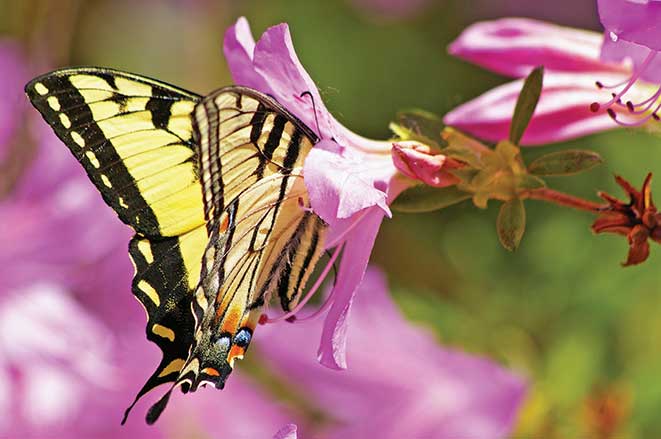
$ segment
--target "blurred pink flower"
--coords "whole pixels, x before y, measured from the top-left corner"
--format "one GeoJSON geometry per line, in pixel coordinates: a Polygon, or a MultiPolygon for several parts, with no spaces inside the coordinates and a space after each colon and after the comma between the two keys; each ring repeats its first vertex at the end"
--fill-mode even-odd
{"type": "Polygon", "coordinates": [[[336,121],[326,108],[316,86],[297,58],[287,24],[282,24],[269,28],[255,44],[247,20],[241,17],[225,34],[224,51],[235,84],[254,88],[273,97],[315,132],[320,139],[306,159],[304,167],[305,182],[312,208],[329,226],[326,248],[336,248],[336,253],[343,252],[335,287],[322,311],[328,310],[318,355],[322,364],[332,368],[346,368],[345,349],[346,321],[354,294],[364,274],[375,239],[383,217],[392,215],[388,205],[405,186],[405,181],[397,178],[397,172],[390,155],[392,143],[369,140],[351,132],[336,121]]]}
{"type": "MultiPolygon", "coordinates": [[[[657,86],[637,74],[630,61],[622,62],[624,54],[628,59],[634,55],[628,51],[615,60],[610,52],[610,44],[598,33],[564,27],[529,19],[508,18],[470,25],[449,47],[450,53],[506,76],[524,77],[537,65],[545,65],[544,87],[538,106],[521,143],[531,145],[561,141],[617,127],[612,118],[625,122],[651,116],[653,108],[637,114],[621,101],[623,93],[611,102],[611,94],[605,90],[616,89],[634,80],[625,91],[629,101],[649,103],[648,97],[657,90],[657,86]],[[592,104],[609,100],[605,105],[592,104]],[[612,86],[602,84],[617,84],[612,86]]],[[[444,122],[486,140],[497,141],[507,137],[515,104],[522,86],[522,79],[498,87],[454,109],[445,116],[444,122]]]]}
{"type": "Polygon", "coordinates": [[[348,351],[352,367],[340,372],[318,367],[312,359],[319,323],[313,321],[276,328],[264,328],[256,346],[268,362],[296,388],[300,386],[312,407],[318,408],[332,420],[317,436],[324,438],[391,438],[418,437],[444,439],[469,438],[492,439],[506,437],[513,427],[526,387],[522,379],[487,360],[441,348],[430,333],[407,322],[389,297],[385,277],[377,269],[369,268],[354,301],[354,311],[348,331],[351,338],[348,351]]]}

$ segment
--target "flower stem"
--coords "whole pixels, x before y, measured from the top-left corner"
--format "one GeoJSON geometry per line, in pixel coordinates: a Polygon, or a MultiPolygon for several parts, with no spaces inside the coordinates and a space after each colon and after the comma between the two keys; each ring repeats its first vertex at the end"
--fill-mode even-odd
{"type": "Polygon", "coordinates": [[[521,198],[525,199],[529,198],[531,199],[540,200],[563,206],[595,213],[599,213],[608,208],[608,204],[600,204],[577,197],[551,189],[545,188],[538,188],[525,191],[520,194],[521,198]]]}

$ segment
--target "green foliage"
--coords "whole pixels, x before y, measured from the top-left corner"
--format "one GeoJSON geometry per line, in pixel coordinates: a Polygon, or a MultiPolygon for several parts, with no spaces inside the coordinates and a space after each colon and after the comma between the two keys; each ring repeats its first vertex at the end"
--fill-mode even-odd
{"type": "Polygon", "coordinates": [[[532,117],[540,97],[543,83],[543,76],[544,70],[543,66],[539,66],[532,71],[525,80],[523,87],[517,101],[510,128],[509,140],[514,144],[518,145],[532,117]]]}
{"type": "Polygon", "coordinates": [[[526,218],[524,205],[521,199],[516,198],[502,203],[497,219],[497,230],[499,239],[504,248],[510,251],[515,251],[518,247],[523,236],[525,229],[526,218]]]}
{"type": "Polygon", "coordinates": [[[441,137],[441,133],[444,127],[442,120],[434,114],[424,110],[414,109],[412,110],[401,111],[396,114],[395,121],[390,123],[389,127],[393,132],[397,136],[402,140],[412,140],[421,142],[438,150],[444,143],[441,137]]]}
{"type": "Polygon", "coordinates": [[[401,212],[412,213],[416,213],[427,212],[442,209],[470,198],[470,194],[462,191],[453,186],[442,188],[436,188],[424,185],[417,185],[408,189],[398,196],[391,206],[393,210],[401,212]]]}
{"type": "Polygon", "coordinates": [[[598,165],[603,163],[602,157],[596,152],[584,150],[565,150],[550,153],[542,156],[533,161],[528,167],[528,171],[532,174],[544,176],[565,175],[569,175],[587,171],[598,165]]]}

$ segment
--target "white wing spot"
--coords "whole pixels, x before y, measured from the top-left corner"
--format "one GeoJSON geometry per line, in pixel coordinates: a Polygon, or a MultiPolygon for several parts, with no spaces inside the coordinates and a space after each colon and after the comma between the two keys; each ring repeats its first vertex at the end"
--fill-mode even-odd
{"type": "Polygon", "coordinates": [[[47,87],[43,84],[39,82],[40,83],[36,83],[34,87],[35,90],[38,94],[43,95],[47,94],[49,91],[47,87]]]}
{"type": "Polygon", "coordinates": [[[47,102],[51,109],[55,111],[59,111],[61,108],[58,98],[55,96],[51,96],[47,98],[47,102]]]}
{"type": "Polygon", "coordinates": [[[71,122],[67,115],[64,113],[60,113],[59,116],[60,121],[63,126],[67,129],[71,127],[71,122]]]}
{"type": "Polygon", "coordinates": [[[83,147],[85,146],[85,142],[81,135],[73,130],[70,134],[73,140],[78,146],[83,147]]]}
{"type": "Polygon", "coordinates": [[[86,156],[89,160],[92,165],[93,166],[98,169],[99,167],[100,169],[100,163],[97,158],[93,151],[87,151],[85,154],[86,156]]]}
{"type": "Polygon", "coordinates": [[[102,181],[106,187],[111,188],[112,188],[112,184],[108,177],[107,176],[102,174],[101,177],[102,181]]]}

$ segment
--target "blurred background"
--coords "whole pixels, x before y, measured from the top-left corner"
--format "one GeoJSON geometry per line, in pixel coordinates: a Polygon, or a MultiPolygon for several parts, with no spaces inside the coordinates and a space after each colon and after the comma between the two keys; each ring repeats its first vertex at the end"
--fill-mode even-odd
{"type": "MultiPolygon", "coordinates": [[[[453,208],[429,214],[397,214],[381,228],[372,262],[386,272],[396,302],[410,320],[431,328],[444,345],[489,357],[527,377],[531,387],[512,434],[512,438],[642,438],[661,437],[661,342],[661,302],[660,249],[653,246],[650,259],[640,266],[621,268],[627,246],[621,237],[591,235],[591,215],[528,202],[528,228],[520,249],[512,255],[500,246],[495,232],[496,202],[482,212],[467,202],[453,208]]],[[[370,138],[389,138],[388,124],[398,110],[415,107],[441,114],[507,80],[448,56],[445,48],[470,22],[507,16],[524,16],[600,31],[595,2],[587,0],[540,2],[496,0],[453,1],[435,0],[396,0],[140,1],[0,1],[0,39],[13,41],[25,60],[28,78],[56,67],[75,65],[108,66],[154,77],[201,94],[232,82],[221,52],[223,32],[240,16],[247,16],[256,37],[273,24],[288,22],[298,56],[319,87],[330,111],[349,128],[370,138]]],[[[555,188],[589,198],[598,190],[621,195],[611,176],[616,172],[639,186],[648,171],[661,172],[661,143],[658,138],[641,133],[619,130],[566,143],[524,150],[526,162],[549,151],[565,148],[595,149],[607,163],[583,175],[559,180],[555,188]]],[[[26,143],[16,142],[2,156],[0,196],[7,197],[32,158],[26,143]]],[[[93,303],[81,302],[83,306],[103,308],[116,306],[117,295],[129,296],[127,275],[110,274],[93,303]]],[[[35,239],[36,234],[5,231],[5,239],[35,239]]],[[[131,310],[119,309],[116,314],[141,312],[137,304],[121,299],[131,310]]],[[[246,370],[259,369],[252,358],[246,359],[246,370]]],[[[18,227],[5,216],[0,227],[18,227]]],[[[127,261],[116,273],[131,272],[127,261]]],[[[6,259],[0,275],[9,278],[6,259]]],[[[661,193],[657,179],[652,190],[661,193]]]]}

